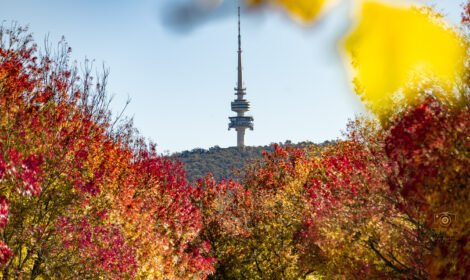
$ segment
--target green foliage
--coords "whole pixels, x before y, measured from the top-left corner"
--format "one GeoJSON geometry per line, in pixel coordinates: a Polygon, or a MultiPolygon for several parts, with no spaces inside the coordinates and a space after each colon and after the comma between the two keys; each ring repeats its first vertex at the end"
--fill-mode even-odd
{"type": "MultiPolygon", "coordinates": [[[[262,159],[263,151],[274,152],[274,144],[264,146],[248,146],[242,150],[236,147],[222,148],[218,146],[212,147],[207,150],[198,148],[190,151],[185,151],[173,154],[171,157],[176,159],[182,162],[187,174],[188,181],[193,182],[210,174],[212,174],[217,181],[230,178],[239,181],[244,177],[245,172],[244,170],[246,166],[262,159]]],[[[326,147],[335,143],[334,141],[326,141],[320,144],[315,144],[311,142],[302,142],[295,144],[288,140],[284,143],[278,145],[296,147],[302,149],[314,146],[326,147]]]]}

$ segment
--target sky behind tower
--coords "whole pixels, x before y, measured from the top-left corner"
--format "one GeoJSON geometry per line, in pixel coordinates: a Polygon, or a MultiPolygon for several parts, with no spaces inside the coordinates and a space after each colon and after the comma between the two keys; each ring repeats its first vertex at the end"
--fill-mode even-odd
{"type": "MultiPolygon", "coordinates": [[[[117,112],[130,96],[131,102],[125,114],[134,117],[135,125],[143,135],[155,141],[160,152],[173,152],[196,148],[206,148],[217,145],[223,147],[236,146],[236,132],[227,130],[228,116],[235,115],[230,110],[230,103],[234,98],[237,61],[237,33],[236,4],[226,0],[220,12],[197,18],[188,25],[179,25],[171,20],[169,6],[173,3],[182,3],[187,0],[88,0],[74,1],[52,0],[1,0],[0,19],[8,26],[13,20],[22,25],[28,25],[39,45],[48,33],[51,42],[57,42],[63,34],[73,50],[72,57],[80,63],[87,57],[94,60],[98,67],[103,61],[110,70],[109,93],[114,95],[113,108],[117,112]]],[[[263,145],[287,140],[319,142],[338,138],[348,119],[365,112],[357,97],[353,94],[337,48],[338,41],[351,25],[348,15],[351,1],[344,0],[312,27],[302,27],[290,21],[282,13],[242,13],[243,75],[248,99],[251,103],[250,115],[254,116],[255,131],[247,131],[245,140],[247,145],[263,145]]],[[[435,0],[424,2],[433,5],[453,24],[458,24],[462,0],[435,0]]]]}

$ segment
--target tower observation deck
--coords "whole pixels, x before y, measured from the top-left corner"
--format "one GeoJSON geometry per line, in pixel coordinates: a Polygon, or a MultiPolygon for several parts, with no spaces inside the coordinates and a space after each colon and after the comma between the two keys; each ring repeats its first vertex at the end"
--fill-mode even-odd
{"type": "Polygon", "coordinates": [[[246,94],[246,88],[243,87],[242,66],[241,34],[240,29],[240,7],[238,7],[238,73],[237,86],[234,90],[237,97],[234,101],[231,102],[231,110],[237,113],[237,115],[233,117],[229,117],[228,129],[235,129],[237,133],[237,147],[242,148],[245,146],[244,138],[245,134],[245,131],[248,127],[250,130],[254,130],[253,117],[251,116],[245,116],[245,113],[250,109],[250,104],[244,97],[246,94]]]}

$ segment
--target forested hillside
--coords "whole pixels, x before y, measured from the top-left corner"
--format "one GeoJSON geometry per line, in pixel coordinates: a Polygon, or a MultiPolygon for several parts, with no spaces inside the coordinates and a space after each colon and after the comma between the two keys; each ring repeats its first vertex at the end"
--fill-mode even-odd
{"type": "MultiPolygon", "coordinates": [[[[270,152],[274,152],[274,143],[271,144],[264,146],[249,146],[242,150],[236,147],[222,148],[217,146],[206,149],[197,148],[190,151],[185,151],[173,154],[172,157],[177,159],[182,162],[187,174],[188,181],[192,182],[200,178],[204,177],[211,172],[216,180],[220,180],[223,178],[230,178],[238,180],[244,176],[244,167],[249,164],[262,159],[263,151],[270,152]]],[[[284,147],[288,146],[303,149],[315,146],[325,147],[335,143],[331,141],[326,141],[320,144],[316,144],[308,141],[295,144],[288,140],[284,143],[278,143],[284,147]]]]}

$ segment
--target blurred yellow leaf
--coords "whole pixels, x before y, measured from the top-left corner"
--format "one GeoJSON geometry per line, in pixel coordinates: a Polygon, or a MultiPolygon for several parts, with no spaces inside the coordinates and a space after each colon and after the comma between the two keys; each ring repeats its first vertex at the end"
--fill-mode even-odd
{"type": "Polygon", "coordinates": [[[417,91],[406,90],[407,87],[420,85],[430,80],[442,87],[451,86],[460,78],[464,70],[464,62],[466,55],[466,48],[460,35],[449,27],[440,17],[429,10],[420,10],[415,7],[400,7],[372,1],[362,1],[361,6],[361,13],[358,20],[358,24],[353,31],[344,41],[344,46],[346,53],[352,60],[356,88],[362,99],[373,113],[381,117],[390,110],[394,103],[392,95],[401,89],[402,98],[400,102],[412,102],[416,97],[417,91]]]}
{"type": "Polygon", "coordinates": [[[325,0],[277,0],[276,2],[288,10],[290,14],[300,18],[301,20],[308,21],[312,21],[318,17],[322,11],[327,1],[325,0]]]}
{"type": "Polygon", "coordinates": [[[328,0],[247,0],[249,5],[253,5],[272,4],[280,6],[286,10],[289,14],[295,18],[305,22],[310,22],[315,20],[321,14],[328,3],[334,1],[328,0]]]}

